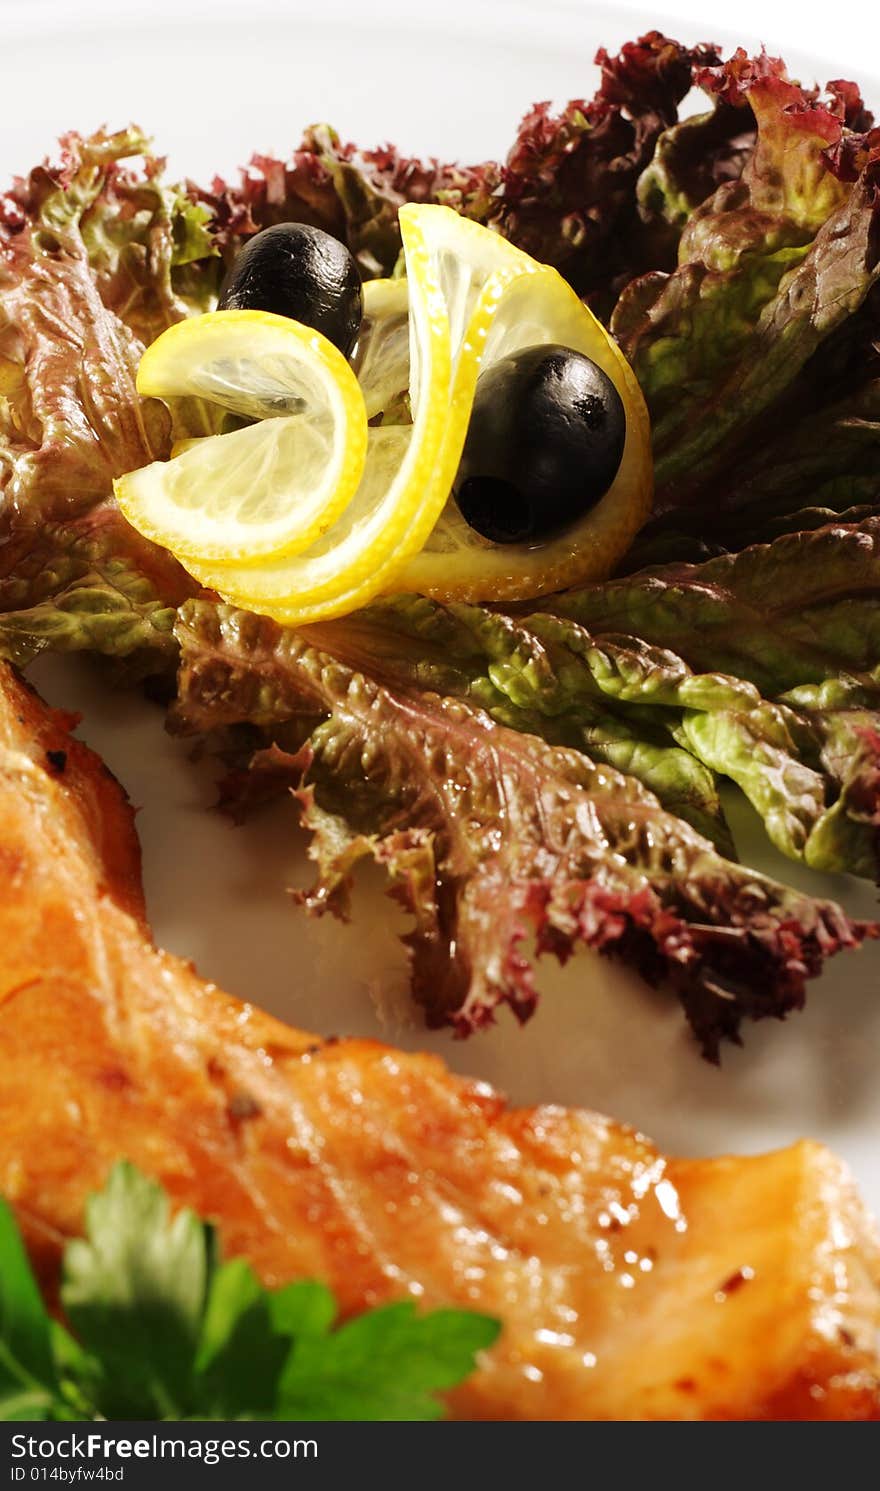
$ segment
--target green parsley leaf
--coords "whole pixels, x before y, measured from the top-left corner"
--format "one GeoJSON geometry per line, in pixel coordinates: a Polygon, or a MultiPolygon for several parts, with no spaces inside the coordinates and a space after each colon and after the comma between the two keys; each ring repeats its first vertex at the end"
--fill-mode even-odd
{"type": "Polygon", "coordinates": [[[97,1417],[95,1404],[100,1394],[102,1378],[101,1364],[84,1349],[58,1321],[52,1320],[50,1324],[52,1353],[60,1387],[61,1397],[55,1407],[53,1418],[61,1420],[88,1420],[97,1417]]]}
{"type": "Polygon", "coordinates": [[[288,1285],[269,1295],[269,1304],[274,1326],[279,1333],[295,1338],[323,1336],[330,1330],[337,1316],[337,1306],[333,1294],[326,1285],[316,1281],[303,1280],[288,1285]]]}
{"type": "Polygon", "coordinates": [[[271,1298],[244,1259],[234,1259],[218,1267],[211,1280],[196,1363],[197,1377],[194,1390],[197,1409],[205,1416],[217,1418],[272,1417],[276,1400],[278,1379],[291,1348],[290,1339],[275,1331],[270,1304],[271,1298]]]}
{"type": "Polygon", "coordinates": [[[263,1298],[264,1292],[250,1265],[244,1259],[236,1258],[218,1266],[212,1277],[205,1308],[195,1368],[199,1371],[205,1371],[227,1348],[243,1318],[263,1298]]]}
{"type": "Polygon", "coordinates": [[[294,1420],[420,1420],[442,1418],[442,1406],[434,1393],[454,1386],[473,1371],[476,1353],[491,1346],[499,1335],[500,1323],[488,1317],[456,1310],[439,1310],[420,1316],[411,1302],[399,1302],[362,1314],[332,1333],[300,1339],[280,1380],[278,1417],[294,1420]]]}
{"type": "Polygon", "coordinates": [[[50,1322],[27,1258],[12,1210],[0,1199],[0,1420],[44,1420],[50,1417],[57,1390],[57,1380],[52,1356],[50,1322]]]}
{"type": "Polygon", "coordinates": [[[299,1281],[271,1293],[263,1289],[246,1260],[236,1259],[222,1265],[212,1279],[197,1361],[196,1401],[201,1415],[218,1418],[254,1417],[275,1418],[279,1380],[296,1341],[326,1334],[336,1318],[337,1308],[332,1292],[319,1282],[299,1281]]]}
{"type": "Polygon", "coordinates": [[[275,1291],[266,1291],[244,1258],[218,1262],[214,1229],[186,1209],[172,1217],[168,1198],[161,1187],[124,1161],[114,1167],[103,1190],[91,1198],[86,1208],[86,1237],[69,1243],[64,1254],[61,1299],[78,1339],[47,1315],[11,1211],[0,1200],[0,1419],[240,1419],[391,1420],[440,1418],[444,1407],[436,1394],[456,1385],[474,1369],[476,1353],[495,1342],[500,1326],[488,1317],[453,1309],[419,1315],[411,1302],[383,1306],[334,1329],[338,1308],[332,1292],[319,1281],[297,1281],[275,1291]]]}
{"type": "Polygon", "coordinates": [[[170,1221],[169,1200],[160,1186],[123,1161],[115,1166],[103,1191],[90,1198],[86,1212],[86,1239],[71,1242],[66,1249],[61,1299],[71,1323],[85,1348],[102,1364],[99,1406],[107,1418],[169,1418],[188,1412],[192,1374],[202,1325],[213,1245],[211,1230],[189,1210],[182,1210],[170,1221]]]}

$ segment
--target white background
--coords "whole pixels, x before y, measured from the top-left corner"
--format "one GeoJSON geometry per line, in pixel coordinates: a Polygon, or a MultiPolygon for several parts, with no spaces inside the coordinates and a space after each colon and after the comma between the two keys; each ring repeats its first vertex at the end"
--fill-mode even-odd
{"type": "MultiPolygon", "coordinates": [[[[700,1153],[768,1148],[810,1133],[846,1155],[880,1213],[880,1081],[880,950],[836,962],[812,992],[805,1014],[747,1031],[745,1050],[729,1050],[720,1073],[700,1061],[674,1002],[597,958],[581,955],[563,972],[541,966],[542,1007],[526,1031],[504,1016],[494,1031],[463,1044],[413,1024],[405,1002],[399,918],[374,879],[356,899],[354,928],[311,922],[287,906],[281,887],[309,875],[291,808],[276,809],[237,832],[206,810],[213,794],[208,774],[189,763],[185,746],[165,736],[158,711],[98,689],[85,667],[63,659],[35,670],[49,700],[83,710],[83,734],[103,753],[139,805],[149,907],[158,939],[243,998],[253,998],[299,1025],[324,1032],[382,1034],[404,1045],[432,1047],[457,1068],[495,1081],[517,1100],[583,1103],[641,1126],[668,1149],[700,1153]]],[[[866,0],[838,0],[838,4],[676,4],[681,23],[652,8],[625,3],[612,8],[562,0],[510,0],[497,4],[340,3],[268,4],[266,0],[157,0],[147,8],[114,0],[0,2],[0,174],[31,166],[61,130],[136,121],[153,130],[174,169],[201,176],[231,170],[255,148],[287,151],[306,122],[326,118],[363,144],[391,138],[407,150],[478,159],[503,152],[524,109],[535,99],[581,96],[594,88],[593,52],[600,41],[612,48],[653,24],[685,39],[777,48],[807,77],[880,76],[880,15],[866,0]]],[[[807,889],[844,898],[854,914],[871,915],[876,903],[871,887],[811,876],[773,854],[741,805],[734,820],[749,861],[807,889]]]]}
{"type": "Polygon", "coordinates": [[[590,4],[583,0],[443,0],[241,0],[155,0],[147,5],[124,5],[121,0],[2,0],[2,156],[17,164],[47,150],[61,130],[134,120],[151,129],[173,165],[202,177],[243,162],[253,149],[286,151],[304,123],[324,118],[365,144],[391,138],[407,151],[482,156],[502,153],[527,102],[543,97],[574,97],[592,91],[595,75],[591,62],[598,37],[610,49],[653,26],[686,41],[715,40],[727,46],[766,44],[811,75],[838,76],[842,69],[880,74],[880,6],[867,0],[786,0],[782,3],[737,0],[705,5],[679,0],[674,5],[590,4]]]}

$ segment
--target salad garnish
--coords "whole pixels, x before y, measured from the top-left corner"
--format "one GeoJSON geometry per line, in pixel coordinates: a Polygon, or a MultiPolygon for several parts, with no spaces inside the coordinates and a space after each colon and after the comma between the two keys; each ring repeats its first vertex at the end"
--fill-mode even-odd
{"type": "MultiPolygon", "coordinates": [[[[394,858],[401,833],[427,875],[428,854],[445,867],[436,904],[419,878],[397,877],[423,908],[418,934],[438,990],[431,1018],[495,1006],[498,987],[525,1014],[535,1000],[521,932],[543,928],[539,946],[567,951],[578,938],[608,945],[654,980],[670,973],[681,926],[685,979],[707,1051],[748,1012],[782,1013],[828,954],[873,932],[821,899],[768,882],[740,866],[718,788],[731,779],[746,793],[780,850],[809,866],[877,879],[880,784],[877,431],[880,420],[880,137],[854,85],[835,81],[824,93],[791,80],[779,60],[685,48],[653,32],[601,62],[600,92],[554,115],[543,105],[529,113],[505,163],[461,168],[347,147],[325,127],[311,129],[286,162],[257,157],[238,185],[169,187],[142,134],[66,138],[62,162],[17,182],[1,205],[0,260],[5,321],[0,329],[0,650],[21,664],[47,648],[102,652],[124,677],[158,679],[180,728],[218,730],[237,771],[230,791],[245,800],[303,776],[289,761],[309,742],[311,815],[327,814],[353,844],[394,858]],[[363,280],[364,313],[353,361],[341,364],[362,392],[371,439],[411,440],[403,381],[381,375],[408,362],[408,320],[420,273],[394,278],[403,224],[439,213],[459,270],[477,242],[554,267],[613,329],[638,374],[654,425],[658,501],[653,516],[617,564],[618,578],[591,585],[545,560],[554,543],[492,542],[467,525],[453,499],[396,571],[414,528],[361,553],[366,579],[288,608],[290,573],[300,556],[226,565],[225,607],[198,586],[222,578],[216,556],[192,574],[128,524],[110,496],[113,479],[135,470],[168,470],[218,439],[277,440],[264,409],[224,409],[195,389],[140,401],[134,386],[140,359],[197,333],[245,243],[280,221],[315,225],[347,246],[363,280]],[[503,856],[528,868],[518,890],[499,876],[498,939],[472,939],[465,966],[448,962],[455,928],[481,883],[479,812],[464,837],[437,785],[471,769],[492,725],[500,733],[521,811],[505,816],[503,856]],[[540,795],[529,759],[557,781],[562,749],[594,833],[567,856],[530,837],[540,795]],[[405,805],[399,760],[412,729],[425,796],[405,805]],[[368,745],[351,701],[369,696],[394,724],[368,745]],[[646,830],[621,857],[613,827],[636,801],[646,830]],[[244,613],[256,607],[317,624],[289,634],[244,613]],[[707,95],[705,112],[681,122],[676,107],[694,84],[707,95]],[[654,859],[647,843],[688,845],[686,854],[654,859]],[[591,915],[560,917],[573,896],[591,915]],[[623,878],[627,888],[607,901],[598,892],[623,878]],[[388,585],[407,595],[363,601],[388,585]]],[[[521,277],[526,288],[551,282],[544,267],[521,277]]],[[[503,785],[496,770],[484,778],[488,803],[503,785]]],[[[577,345],[546,326],[547,344],[577,345]]],[[[442,473],[447,495],[459,466],[442,473]]]]}
{"type": "MultiPolygon", "coordinates": [[[[426,622],[416,646],[404,654],[398,636],[380,637],[369,674],[346,660],[347,621],[296,631],[229,607],[193,600],[180,609],[177,630],[182,664],[171,725],[192,734],[255,726],[272,745],[249,755],[254,736],[245,732],[243,763],[222,786],[225,805],[239,816],[288,790],[296,794],[317,872],[312,890],[296,897],[314,913],[347,916],[354,868],[367,857],[387,871],[393,895],[414,918],[407,938],[413,992],[432,1025],[450,1024],[462,1036],[489,1024],[505,1004],[523,1021],[538,1003],[531,947],[565,961],[580,943],[629,962],[650,981],[673,986],[706,1056],[717,1060],[721,1040],[737,1037],[743,1018],[780,1017],[803,1003],[806,982],[836,950],[852,947],[878,930],[849,918],[832,902],[803,895],[724,857],[685,821],[670,814],[636,778],[594,759],[576,652],[559,651],[558,698],[566,698],[566,665],[575,675],[570,711],[542,718],[540,680],[532,692],[527,648],[508,646],[483,614],[461,616],[460,640],[466,644],[470,620],[493,658],[486,671],[500,680],[499,703],[489,714],[477,701],[491,698],[491,683],[475,669],[471,681],[441,695],[431,689],[430,669],[455,671],[461,651],[442,649],[459,628],[426,622]],[[429,686],[412,689],[413,671],[429,686]]],[[[357,612],[352,651],[373,641],[357,612]]],[[[552,659],[537,645],[538,671],[546,676],[552,659]]],[[[414,601],[417,639],[424,602],[414,601]]]]}
{"type": "Polygon", "coordinates": [[[265,304],[291,304],[249,273],[261,254],[261,233],[252,239],[230,273],[236,308],[188,320],[169,329],[145,352],[137,376],[138,392],[167,399],[199,397],[262,422],[242,430],[208,436],[116,481],[114,491],[124,514],[147,538],[173,551],[190,573],[224,598],[287,624],[301,624],[352,611],[384,590],[414,589],[450,597],[502,600],[535,596],[612,570],[647,515],[652,487],[647,419],[637,384],[614,342],[559,275],[445,206],[408,204],[399,212],[406,280],[394,290],[374,280],[365,287],[363,332],[373,355],[357,364],[358,381],[340,353],[313,325],[324,316],[327,287],[311,276],[306,323],[265,311],[265,304]],[[406,336],[397,332],[406,291],[406,336]],[[559,487],[561,470],[576,473],[559,487]]]}

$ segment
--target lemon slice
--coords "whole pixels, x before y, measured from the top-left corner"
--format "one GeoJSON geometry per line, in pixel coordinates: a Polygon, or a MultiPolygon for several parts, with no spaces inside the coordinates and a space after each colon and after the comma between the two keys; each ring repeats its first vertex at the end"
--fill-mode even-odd
{"type": "MultiPolygon", "coordinates": [[[[429,512],[428,530],[443,506],[455,468],[444,467],[440,459],[446,437],[451,378],[450,327],[437,258],[432,253],[417,214],[401,213],[401,230],[409,277],[407,355],[410,420],[367,430],[365,405],[361,414],[366,457],[358,489],[335,522],[298,555],[273,537],[274,556],[266,542],[259,553],[222,542],[222,524],[218,524],[218,544],[209,548],[203,543],[197,557],[168,532],[166,510],[159,524],[146,482],[138,472],[116,483],[120,503],[130,521],[144,533],[171,548],[195,577],[239,604],[271,614],[274,608],[295,612],[298,621],[339,613],[377,593],[410,530],[417,508],[429,512]]],[[[254,404],[243,402],[230,379],[196,377],[197,358],[192,355],[187,376],[165,380],[163,364],[157,354],[144,380],[144,391],[163,396],[192,392],[211,397],[238,412],[257,412],[254,404]]],[[[260,425],[233,434],[204,438],[167,463],[161,484],[151,475],[161,501],[170,467],[190,467],[185,474],[197,480],[199,463],[218,462],[231,441],[254,440],[260,425]]],[[[214,313],[217,324],[231,313],[214,313]]],[[[204,320],[191,323],[196,336],[204,320]]],[[[275,418],[262,423],[276,426],[283,421],[275,418]]],[[[276,502],[288,494],[273,492],[276,502]]]]}
{"type": "Polygon", "coordinates": [[[425,594],[441,600],[508,601],[534,598],[608,575],[626,552],[651,509],[653,484],[649,415],[637,380],[621,350],[558,272],[546,267],[532,280],[523,279],[507,290],[504,307],[496,317],[482,357],[483,367],[525,346],[555,342],[586,355],[606,373],[620,394],[628,418],[624,452],[613,484],[595,506],[558,535],[534,544],[495,544],[470,527],[451,496],[423,547],[394,576],[394,590],[425,594]]]}
{"type": "Polygon", "coordinates": [[[397,400],[409,389],[409,288],[406,278],[366,281],[363,287],[363,318],[354,361],[354,369],[363,393],[368,419],[394,407],[397,400]]]}
{"type": "Polygon", "coordinates": [[[136,387],[143,396],[203,398],[260,422],[233,432],[180,442],[171,461],[154,463],[119,479],[114,488],[123,513],[145,536],[173,551],[182,561],[219,559],[253,563],[270,554],[289,554],[307,547],[332,525],[356,492],[364,468],[367,440],[365,405],[356,377],[343,355],[318,333],[284,317],[256,311],[214,312],[175,324],[148,348],[140,363],[136,387]]]}
{"type": "MultiPolygon", "coordinates": [[[[447,498],[440,513],[427,504],[415,511],[411,527],[369,593],[341,595],[329,615],[348,612],[381,591],[413,591],[444,599],[499,601],[532,598],[611,573],[650,511],[653,489],[649,417],[638,382],[618,346],[558,272],[540,264],[502,238],[444,207],[410,207],[401,210],[425,221],[433,259],[438,265],[450,328],[453,377],[442,463],[447,498]],[[479,373],[503,357],[539,343],[567,345],[591,358],[613,381],[627,410],[627,434],[621,463],[612,486],[595,507],[557,537],[536,545],[495,545],[469,527],[449,493],[460,460],[479,373]]],[[[397,329],[403,310],[404,281],[379,281],[364,304],[377,324],[370,327],[359,373],[368,409],[391,402],[405,380],[397,329]]],[[[315,619],[298,605],[284,607],[271,597],[272,614],[287,625],[315,619]]]]}
{"type": "MultiPolygon", "coordinates": [[[[544,320],[538,303],[523,326],[523,340],[515,334],[523,304],[510,298],[513,286],[523,280],[538,286],[549,276],[562,287],[564,282],[497,235],[442,206],[409,204],[399,211],[407,281],[382,281],[372,293],[366,286],[367,338],[358,362],[368,410],[394,401],[393,393],[407,377],[412,424],[385,423],[370,430],[367,459],[359,492],[334,529],[306,555],[249,566],[188,565],[195,577],[238,604],[269,614],[286,624],[301,624],[351,611],[384,590],[396,588],[401,568],[422,549],[446,504],[463,449],[477,377],[484,362],[535,340],[535,323],[544,320]],[[404,367],[399,331],[406,293],[409,304],[409,368],[404,367]]],[[[555,340],[557,321],[552,320],[545,339],[555,340]]]]}
{"type": "Polygon", "coordinates": [[[240,605],[303,622],[348,611],[377,594],[393,565],[413,552],[407,540],[421,513],[429,531],[446,499],[459,456],[444,460],[447,442],[452,363],[450,323],[439,258],[420,209],[404,208],[399,217],[408,277],[408,361],[410,421],[368,429],[364,471],[357,493],[333,528],[301,555],[269,558],[257,565],[186,562],[197,579],[240,605]]]}
{"type": "MultiPolygon", "coordinates": [[[[364,399],[366,417],[371,419],[392,407],[407,393],[409,374],[409,294],[406,278],[368,280],[363,286],[363,320],[353,361],[354,371],[364,399]]],[[[284,412],[282,391],[267,387],[260,369],[251,377],[252,360],[238,364],[235,382],[212,380],[212,398],[234,411],[245,412],[253,419],[267,419],[284,412]],[[241,387],[245,379],[250,379],[250,388],[241,387]]],[[[170,453],[172,458],[200,445],[205,437],[188,435],[174,441],[170,453]]],[[[192,370],[197,376],[203,372],[198,365],[192,370]]]]}
{"type": "MultiPolygon", "coordinates": [[[[472,599],[509,598],[542,594],[589,575],[607,574],[645,517],[652,495],[648,420],[637,384],[619,350],[561,277],[492,232],[439,205],[408,204],[399,213],[407,278],[365,285],[365,311],[355,365],[360,387],[362,434],[366,447],[359,482],[351,492],[351,465],[343,497],[329,492],[328,468],[311,459],[321,478],[321,493],[304,492],[300,473],[294,473],[296,441],[309,451],[303,428],[322,399],[329,410],[332,399],[301,358],[267,371],[266,349],[241,347],[238,362],[196,356],[200,325],[255,313],[221,313],[194,321],[186,366],[159,350],[168,332],[149,351],[143,390],[165,397],[175,393],[198,394],[262,422],[245,430],[186,443],[162,468],[161,492],[172,484],[180,506],[199,506],[181,490],[189,478],[204,492],[206,471],[223,473],[224,453],[245,436],[255,449],[280,425],[299,420],[290,444],[290,465],[258,467],[252,504],[265,519],[260,548],[242,549],[230,481],[225,480],[226,506],[211,547],[197,537],[195,521],[184,545],[168,539],[166,510],[158,523],[142,472],[120,482],[120,504],[141,531],[174,549],[195,578],[235,603],[295,625],[349,612],[385,590],[407,589],[472,599]],[[532,547],[492,545],[468,528],[450,495],[463,449],[479,373],[499,359],[541,342],[567,345],[587,354],[611,376],[627,408],[627,439],[616,481],[592,512],[560,538],[532,547]],[[290,412],[289,396],[303,400],[300,414],[290,412]]],[[[339,401],[354,421],[353,407],[340,384],[339,401]]],[[[218,499],[201,496],[200,514],[218,499]]]]}

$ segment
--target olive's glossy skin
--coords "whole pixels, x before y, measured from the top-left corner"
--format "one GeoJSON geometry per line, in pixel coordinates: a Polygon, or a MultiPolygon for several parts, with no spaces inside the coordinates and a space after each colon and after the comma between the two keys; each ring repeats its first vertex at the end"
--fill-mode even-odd
{"type": "Polygon", "coordinates": [[[626,413],[620,396],[608,376],[587,357],[561,345],[543,345],[526,348],[499,361],[479,378],[463,455],[453,489],[459,507],[469,526],[496,543],[540,542],[575,522],[599,502],[614,481],[622,458],[626,435],[626,413]]]}
{"type": "Polygon", "coordinates": [[[264,229],[252,237],[239,252],[221,286],[218,309],[257,309],[287,316],[321,332],[348,357],[358,338],[363,306],[361,281],[352,255],[343,243],[317,227],[294,223],[282,223],[264,229]]]}

